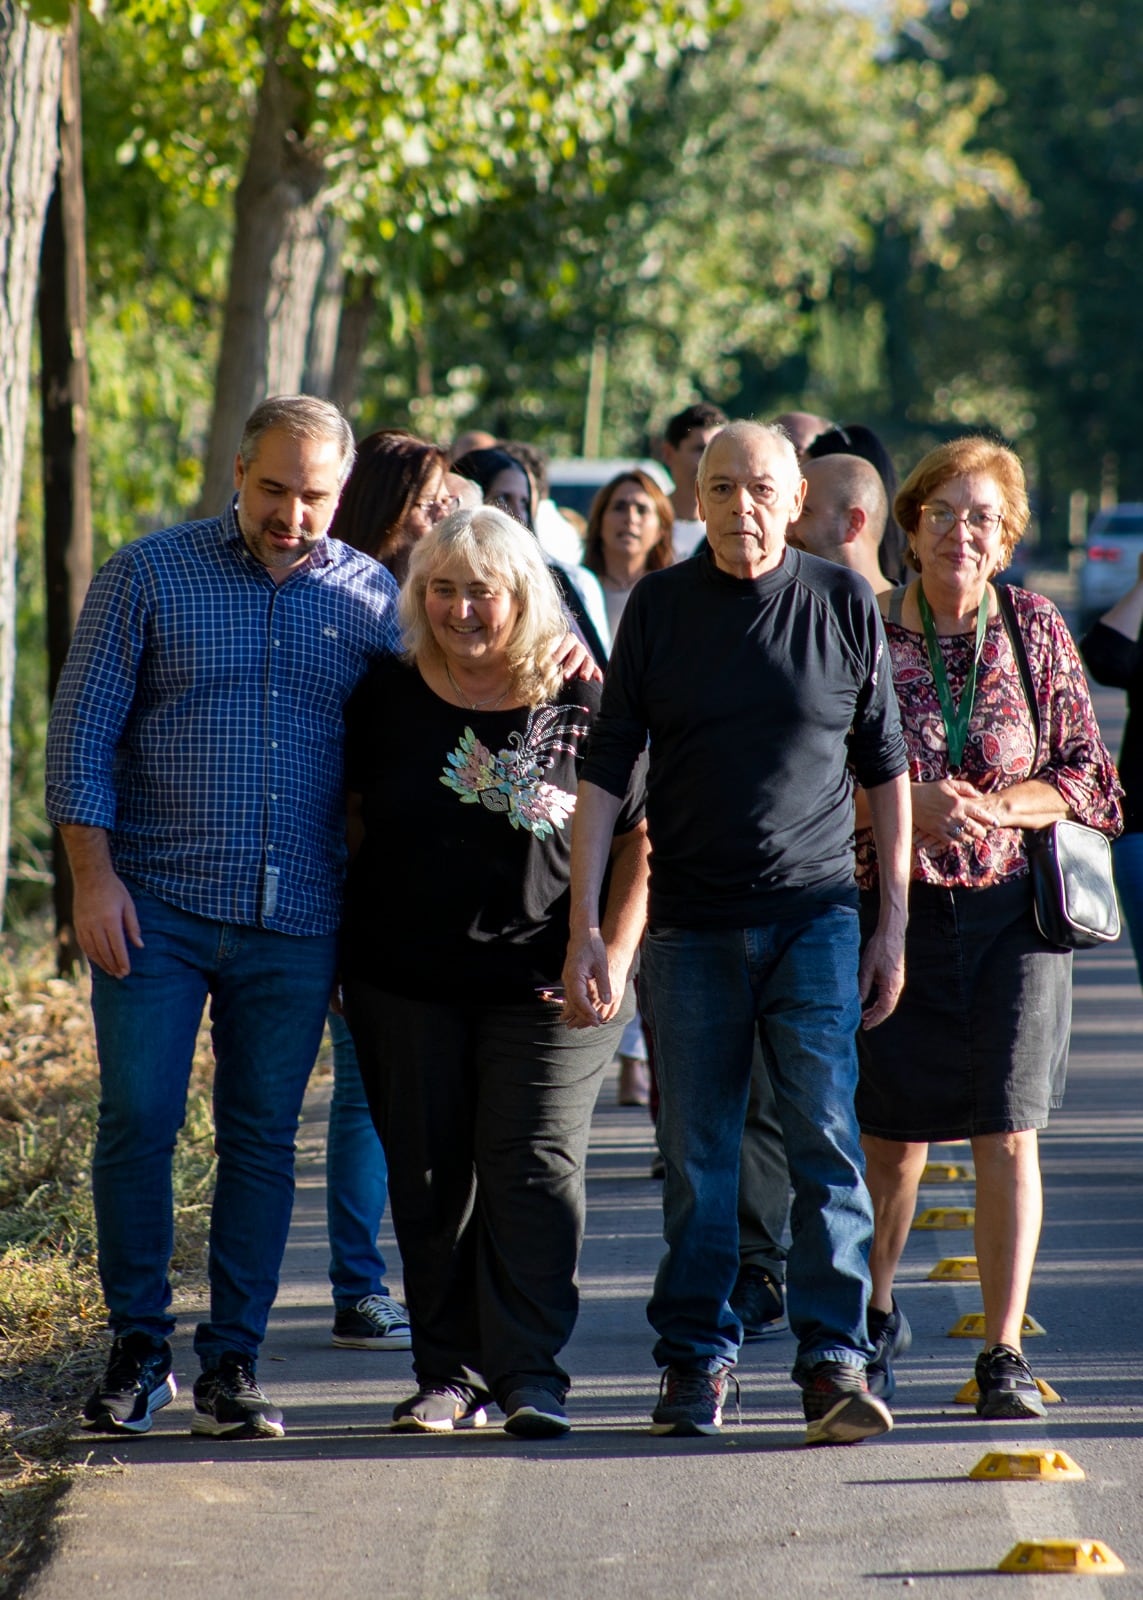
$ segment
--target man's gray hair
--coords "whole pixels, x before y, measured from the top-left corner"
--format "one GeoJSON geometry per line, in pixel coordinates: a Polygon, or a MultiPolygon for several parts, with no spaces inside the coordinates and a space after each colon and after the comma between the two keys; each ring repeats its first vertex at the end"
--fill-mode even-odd
{"type": "Polygon", "coordinates": [[[338,488],[343,487],[352,469],[355,455],[355,441],[351,425],[338,408],[329,401],[306,395],[273,396],[261,402],[249,416],[243,430],[238,453],[247,470],[257,453],[262,436],[272,430],[280,430],[292,437],[317,440],[332,439],[340,450],[338,488]]]}
{"type": "Polygon", "coordinates": [[[696,481],[700,492],[704,490],[710,453],[713,447],[720,441],[732,440],[745,443],[761,435],[775,442],[781,447],[782,455],[787,459],[794,482],[800,481],[802,475],[797,453],[788,433],[780,424],[740,420],[727,423],[708,443],[699,462],[696,481]]]}

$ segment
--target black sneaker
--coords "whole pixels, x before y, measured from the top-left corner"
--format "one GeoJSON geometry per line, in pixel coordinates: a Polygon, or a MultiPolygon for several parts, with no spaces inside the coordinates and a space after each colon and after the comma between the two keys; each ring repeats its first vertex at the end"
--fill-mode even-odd
{"type": "Polygon", "coordinates": [[[884,1401],[871,1394],[862,1368],[838,1362],[825,1361],[813,1368],[803,1387],[803,1409],[807,1424],[805,1444],[849,1444],[890,1431],[893,1424],[890,1412],[884,1401]]]}
{"type": "Polygon", "coordinates": [[[896,1357],[908,1351],[911,1345],[911,1328],[904,1313],[893,1297],[891,1311],[886,1313],[872,1307],[868,1309],[867,1320],[869,1337],[875,1346],[875,1351],[866,1368],[866,1379],[870,1393],[888,1402],[893,1398],[896,1386],[892,1363],[896,1357]]]}
{"type": "Polygon", "coordinates": [[[783,1330],[786,1326],[783,1287],[768,1270],[755,1264],[744,1263],[740,1266],[736,1282],[729,1300],[730,1306],[743,1325],[743,1341],[748,1342],[759,1339],[770,1333],[783,1330]]]}
{"type": "Polygon", "coordinates": [[[433,1432],[449,1432],[455,1429],[483,1427],[488,1419],[483,1404],[472,1392],[460,1385],[440,1385],[424,1385],[416,1394],[394,1407],[392,1428],[399,1430],[415,1430],[433,1432]]]}
{"type": "Polygon", "coordinates": [[[1041,1417],[1045,1416],[1045,1405],[1025,1357],[1013,1347],[999,1344],[980,1352],[975,1365],[975,1377],[980,1392],[976,1402],[977,1415],[989,1420],[1041,1417]]]}
{"type": "Polygon", "coordinates": [[[505,1413],[505,1431],[517,1437],[528,1438],[548,1438],[560,1436],[568,1432],[571,1425],[562,1404],[556,1395],[543,1387],[521,1385],[506,1396],[502,1408],[505,1413]]]}
{"type": "Polygon", "coordinates": [[[671,1365],[664,1370],[661,1381],[659,1400],[652,1413],[651,1433],[681,1436],[717,1435],[722,1423],[722,1410],[729,1384],[733,1382],[738,1397],[738,1384],[728,1364],[711,1371],[701,1368],[671,1365]]]}
{"type": "Polygon", "coordinates": [[[192,1433],[226,1438],[281,1438],[285,1433],[281,1411],[273,1406],[256,1381],[254,1359],[239,1352],[227,1351],[222,1356],[218,1366],[202,1373],[194,1385],[194,1411],[191,1427],[192,1433]]]}
{"type": "Polygon", "coordinates": [[[407,1313],[398,1301],[387,1295],[371,1294],[358,1301],[354,1307],[336,1310],[332,1334],[332,1345],[343,1348],[407,1350],[411,1348],[411,1332],[407,1313]]]}
{"type": "Polygon", "coordinates": [[[177,1389],[172,1372],[172,1352],[165,1340],[157,1343],[146,1333],[136,1332],[114,1339],[104,1378],[88,1399],[84,1408],[82,1426],[92,1431],[141,1434],[151,1430],[153,1414],[174,1399],[177,1389]]]}

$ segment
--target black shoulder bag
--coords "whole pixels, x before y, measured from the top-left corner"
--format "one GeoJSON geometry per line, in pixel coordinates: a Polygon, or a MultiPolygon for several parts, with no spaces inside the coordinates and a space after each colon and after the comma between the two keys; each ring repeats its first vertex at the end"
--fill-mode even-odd
{"type": "MultiPolygon", "coordinates": [[[[1110,845],[1104,833],[1073,820],[1060,820],[1041,830],[1025,830],[1025,841],[1030,867],[1036,920],[1041,935],[1053,946],[1071,949],[1085,948],[1119,938],[1120,920],[1112,873],[1110,845]]],[[[1004,585],[996,585],[999,607],[1020,673],[1024,693],[1030,712],[1038,755],[1040,739],[1040,722],[1037,699],[1026,648],[1010,593],[1004,585]]]]}

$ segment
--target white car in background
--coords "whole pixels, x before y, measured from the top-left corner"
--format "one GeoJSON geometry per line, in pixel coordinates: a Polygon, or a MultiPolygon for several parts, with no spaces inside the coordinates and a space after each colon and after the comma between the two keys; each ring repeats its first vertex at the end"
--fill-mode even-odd
{"type": "Polygon", "coordinates": [[[550,496],[557,506],[571,507],[587,519],[596,492],[622,472],[637,468],[644,470],[668,495],[674,486],[662,463],[649,459],[624,457],[620,458],[553,458],[549,464],[550,496]]]}
{"type": "Polygon", "coordinates": [[[1099,512],[1094,516],[1089,527],[1078,583],[1079,609],[1079,634],[1083,633],[1105,612],[1133,587],[1140,575],[1139,564],[1143,551],[1143,503],[1123,503],[1099,512]]]}

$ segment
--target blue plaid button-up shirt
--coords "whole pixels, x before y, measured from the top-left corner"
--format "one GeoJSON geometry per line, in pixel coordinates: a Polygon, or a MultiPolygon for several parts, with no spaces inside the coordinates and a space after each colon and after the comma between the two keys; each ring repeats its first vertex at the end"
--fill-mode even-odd
{"type": "Polygon", "coordinates": [[[115,869],[173,905],[213,920],[300,935],[326,934],[338,926],[344,858],[343,705],[373,657],[400,649],[394,580],[375,560],[334,540],[323,539],[304,565],[278,585],[244,545],[232,503],[221,518],[187,523],[138,539],[113,555],[91,585],[56,694],[47,746],[47,809],[50,820],[108,829],[115,869]]]}

